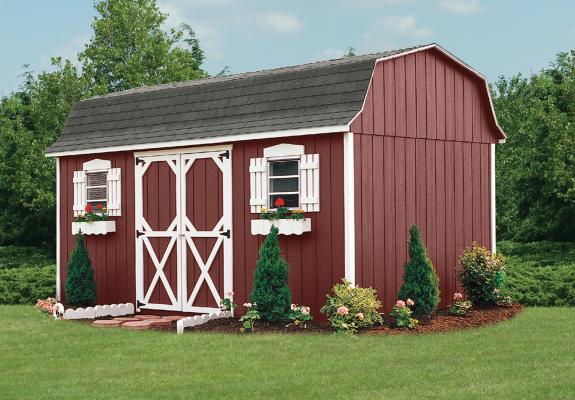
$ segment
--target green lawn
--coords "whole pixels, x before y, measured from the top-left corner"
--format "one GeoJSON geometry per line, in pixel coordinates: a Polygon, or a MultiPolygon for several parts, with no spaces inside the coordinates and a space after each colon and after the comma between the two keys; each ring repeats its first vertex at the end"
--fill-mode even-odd
{"type": "Polygon", "coordinates": [[[97,329],[77,322],[47,320],[30,306],[0,306],[0,399],[121,399],[125,398],[208,399],[240,398],[349,399],[489,398],[500,399],[573,399],[575,392],[575,308],[528,308],[513,320],[493,326],[476,330],[423,336],[343,337],[333,335],[293,336],[280,335],[228,336],[212,334],[178,334],[97,329]]]}

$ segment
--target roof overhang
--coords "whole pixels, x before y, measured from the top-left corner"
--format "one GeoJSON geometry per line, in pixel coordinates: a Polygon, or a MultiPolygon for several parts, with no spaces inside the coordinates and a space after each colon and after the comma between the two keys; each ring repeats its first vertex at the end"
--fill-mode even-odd
{"type": "Polygon", "coordinates": [[[349,130],[348,125],[338,125],[334,126],[330,126],[307,128],[242,134],[218,136],[166,142],[160,142],[137,144],[133,144],[110,147],[91,148],[59,152],[57,151],[46,152],[46,157],[59,157],[90,154],[95,154],[126,151],[137,151],[150,149],[173,148],[179,147],[200,146],[214,144],[263,139],[324,134],[348,132],[349,130]]]}

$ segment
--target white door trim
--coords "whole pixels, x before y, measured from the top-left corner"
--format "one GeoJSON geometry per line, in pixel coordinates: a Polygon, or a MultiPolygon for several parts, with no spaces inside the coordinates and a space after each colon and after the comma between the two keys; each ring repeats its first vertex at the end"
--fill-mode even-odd
{"type": "Polygon", "coordinates": [[[223,269],[224,277],[223,294],[231,292],[233,287],[232,202],[232,145],[223,145],[181,150],[176,152],[158,151],[134,154],[137,162],[135,169],[135,211],[136,243],[136,304],[144,303],[140,308],[204,313],[219,311],[218,307],[203,307],[193,306],[193,302],[202,284],[206,283],[217,305],[221,299],[209,274],[209,269],[218,252],[223,248],[223,269]],[[185,214],[186,194],[186,175],[196,159],[212,159],[221,172],[223,185],[222,191],[223,215],[212,231],[197,231],[185,214]],[[143,176],[152,162],[167,162],[176,176],[176,216],[166,231],[153,231],[143,216],[143,176]],[[178,269],[176,290],[172,291],[163,272],[164,265],[176,244],[178,269]],[[201,271],[192,293],[188,296],[187,279],[187,248],[190,248],[201,271]],[[202,260],[193,242],[193,237],[217,237],[216,243],[207,260],[202,260]],[[146,248],[155,268],[155,274],[146,293],[144,293],[143,268],[144,252],[146,248]],[[164,285],[172,304],[156,304],[148,302],[157,283],[164,285]],[[153,252],[148,237],[164,237],[171,238],[165,254],[158,256],[153,252]],[[229,238],[221,234],[229,231],[229,238]],[[138,232],[144,233],[138,237],[138,232]]]}

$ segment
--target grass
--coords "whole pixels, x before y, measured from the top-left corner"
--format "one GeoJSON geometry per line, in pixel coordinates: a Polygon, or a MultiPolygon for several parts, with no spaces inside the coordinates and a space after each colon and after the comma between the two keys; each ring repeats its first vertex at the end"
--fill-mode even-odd
{"type": "Polygon", "coordinates": [[[572,399],[575,392],[575,308],[528,308],[513,320],[485,328],[443,334],[366,337],[261,335],[245,336],[189,333],[182,335],[149,331],[141,332],[116,329],[99,329],[77,322],[48,320],[29,306],[0,306],[0,391],[2,399],[150,399],[159,398],[182,399],[240,398],[263,399],[412,399],[416,398],[515,399],[572,399]]]}
{"type": "Polygon", "coordinates": [[[515,301],[525,305],[540,306],[575,306],[575,243],[538,242],[530,243],[499,242],[497,250],[507,257],[507,291],[515,301]]]}

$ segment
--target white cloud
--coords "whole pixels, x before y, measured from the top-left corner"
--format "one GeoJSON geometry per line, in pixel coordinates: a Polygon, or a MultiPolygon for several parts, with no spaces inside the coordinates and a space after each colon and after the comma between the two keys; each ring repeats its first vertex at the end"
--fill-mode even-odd
{"type": "Polygon", "coordinates": [[[466,15],[473,14],[481,11],[482,9],[481,5],[479,0],[441,0],[439,4],[441,8],[445,9],[450,12],[455,14],[466,15]]]}
{"type": "Polygon", "coordinates": [[[287,33],[296,32],[301,30],[302,26],[298,18],[290,14],[280,13],[268,13],[263,15],[263,19],[262,20],[265,26],[273,31],[280,33],[287,33]]]}
{"type": "Polygon", "coordinates": [[[382,18],[380,25],[386,31],[392,34],[403,36],[407,36],[414,39],[420,39],[427,38],[433,35],[433,30],[430,28],[418,25],[417,20],[413,15],[406,15],[402,16],[396,15],[390,15],[382,18]]]}

